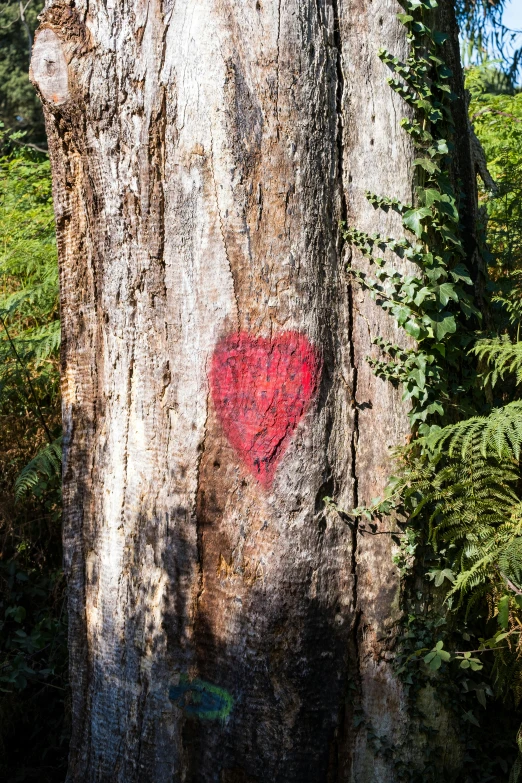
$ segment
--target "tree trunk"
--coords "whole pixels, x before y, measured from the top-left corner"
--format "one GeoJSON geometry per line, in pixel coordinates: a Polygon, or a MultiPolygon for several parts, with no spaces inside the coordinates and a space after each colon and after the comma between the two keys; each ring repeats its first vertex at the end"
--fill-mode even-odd
{"type": "Polygon", "coordinates": [[[73,730],[68,781],[124,783],[395,782],[395,759],[375,750],[374,736],[398,752],[408,733],[406,703],[391,662],[398,613],[398,583],[390,535],[368,535],[324,505],[325,495],[347,510],[381,493],[389,471],[388,447],[403,443],[409,427],[400,391],[373,376],[365,360],[374,336],[401,341],[396,324],[350,283],[338,227],[341,220],[371,231],[401,233],[394,216],[375,212],[364,197],[366,189],[411,201],[413,150],[398,124],[406,108],[386,84],[387,71],[376,55],[381,45],[405,57],[407,44],[394,0],[242,0],[140,0],[133,4],[78,0],[48,4],[33,49],[32,76],[44,103],[52,164],[61,276],[63,370],[65,563],[68,576],[73,730]]]}

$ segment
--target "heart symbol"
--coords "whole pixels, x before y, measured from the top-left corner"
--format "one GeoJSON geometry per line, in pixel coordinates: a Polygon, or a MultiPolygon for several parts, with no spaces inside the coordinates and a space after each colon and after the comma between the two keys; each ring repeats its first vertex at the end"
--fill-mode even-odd
{"type": "Polygon", "coordinates": [[[230,335],[218,343],[213,354],[210,376],[212,398],[228,440],[239,454],[247,468],[265,488],[270,486],[278,464],[287,448],[297,425],[307,410],[319,385],[322,365],[319,355],[306,336],[289,330],[271,339],[260,337],[255,338],[243,332],[230,335]]]}

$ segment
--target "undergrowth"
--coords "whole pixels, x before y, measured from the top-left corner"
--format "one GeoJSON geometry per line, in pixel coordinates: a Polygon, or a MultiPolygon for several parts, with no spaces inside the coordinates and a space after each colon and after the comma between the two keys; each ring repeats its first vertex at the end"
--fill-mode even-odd
{"type": "Polygon", "coordinates": [[[7,782],[37,780],[46,783],[64,780],[67,748],[67,684],[66,617],[61,547],[61,507],[59,457],[60,415],[58,353],[59,340],[58,277],[49,163],[45,157],[3,136],[0,157],[0,577],[0,779],[7,782]]]}
{"type": "MultiPolygon", "coordinates": [[[[522,694],[522,506],[520,461],[522,442],[522,354],[520,338],[522,277],[522,111],[519,96],[489,96],[482,93],[477,68],[469,74],[471,115],[498,184],[481,185],[482,215],[491,249],[482,248],[490,270],[487,319],[479,311],[461,236],[459,187],[452,174],[453,135],[451,75],[444,61],[445,36],[430,28],[437,0],[405,0],[399,19],[407,27],[411,53],[405,63],[386,50],[378,53],[393,73],[388,84],[413,108],[414,118],[401,121],[415,147],[416,198],[412,205],[368,192],[367,198],[376,209],[396,211],[401,217],[405,235],[397,239],[344,228],[345,239],[368,259],[373,272],[350,269],[353,283],[365,289],[417,343],[411,349],[374,339],[381,356],[368,359],[376,375],[403,387],[403,399],[411,405],[412,442],[395,454],[396,475],[390,479],[385,496],[369,507],[354,508],[348,516],[370,518],[393,514],[403,522],[397,559],[402,578],[403,627],[395,662],[398,673],[410,695],[410,709],[422,736],[432,733],[429,718],[418,706],[425,687],[434,687],[437,698],[453,711],[464,750],[461,773],[469,783],[522,780],[522,739],[516,728],[522,694]],[[401,275],[388,262],[393,255],[410,262],[414,272],[401,275]],[[516,742],[520,742],[521,754],[516,758],[516,742]]],[[[428,753],[422,771],[424,781],[458,780],[428,753]]],[[[400,749],[395,749],[397,776],[402,781],[418,780],[419,771],[404,763],[400,749]]]]}

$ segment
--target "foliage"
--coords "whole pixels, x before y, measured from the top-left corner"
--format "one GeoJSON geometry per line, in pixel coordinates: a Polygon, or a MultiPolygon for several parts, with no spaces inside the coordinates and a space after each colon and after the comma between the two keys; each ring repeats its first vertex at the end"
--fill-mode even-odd
{"type": "Polygon", "coordinates": [[[33,36],[38,23],[37,17],[44,5],[43,0],[6,0],[0,7],[0,120],[11,130],[25,131],[27,141],[46,147],[46,141],[42,110],[37,96],[28,76],[33,36]]]}
{"type": "Polygon", "coordinates": [[[62,437],[60,436],[53,441],[42,448],[38,453],[22,470],[18,476],[15,483],[15,496],[18,501],[26,494],[31,492],[37,497],[49,487],[47,482],[51,482],[60,474],[62,453],[61,451],[62,437]]]}
{"type": "MultiPolygon", "coordinates": [[[[522,50],[516,48],[516,33],[505,26],[503,22],[503,13],[509,0],[456,0],[455,5],[457,17],[464,39],[467,44],[465,53],[469,60],[478,60],[483,63],[492,52],[498,58],[501,64],[508,83],[511,87],[520,71],[522,59],[522,50]]],[[[505,81],[496,79],[491,85],[495,90],[495,84],[505,81]]]]}
{"type": "MultiPolygon", "coordinates": [[[[399,18],[408,27],[412,53],[404,64],[385,51],[379,54],[395,74],[388,83],[414,110],[414,120],[402,120],[418,151],[416,202],[410,206],[385,197],[367,194],[374,207],[399,213],[406,236],[400,239],[371,236],[352,228],[345,230],[346,239],[378,268],[373,278],[358,269],[351,274],[417,343],[410,349],[373,340],[385,357],[368,359],[376,374],[404,387],[403,399],[411,401],[412,443],[397,452],[398,474],[390,480],[385,496],[370,507],[355,508],[350,514],[355,520],[393,513],[405,521],[397,560],[403,583],[403,604],[408,610],[396,663],[403,681],[412,688],[413,711],[421,688],[432,676],[467,726],[482,725],[468,701],[471,690],[484,709],[488,699],[499,698],[510,704],[509,716],[522,697],[522,509],[520,463],[522,436],[522,354],[519,330],[521,314],[521,228],[522,114],[518,96],[484,93],[486,65],[470,70],[471,114],[499,187],[493,193],[483,189],[480,196],[489,218],[491,282],[489,288],[492,310],[485,324],[475,306],[459,230],[458,202],[451,181],[452,124],[451,95],[441,49],[444,39],[428,27],[427,18],[435,0],[407,1],[399,18]],[[407,276],[389,268],[392,253],[417,265],[417,272],[407,276]]],[[[510,777],[516,778],[517,761],[510,777]]]]}
{"type": "Polygon", "coordinates": [[[488,219],[487,239],[492,258],[490,264],[493,279],[497,279],[520,267],[522,256],[522,175],[521,160],[522,138],[522,93],[494,95],[487,91],[483,76],[492,71],[492,64],[486,63],[468,70],[466,84],[470,92],[470,119],[484,149],[490,172],[497,185],[498,191],[493,195],[482,190],[481,197],[487,211],[488,219]]]}
{"type": "MultiPolygon", "coordinates": [[[[504,465],[509,466],[519,461],[522,441],[522,401],[516,400],[501,408],[494,409],[486,416],[477,416],[433,432],[430,437],[419,441],[419,445],[429,451],[432,464],[437,464],[436,455],[444,451],[450,459],[456,455],[462,462],[475,460],[479,461],[492,456],[504,465]]],[[[500,368],[494,367],[492,372],[498,374],[500,368]]]]}
{"type": "Polygon", "coordinates": [[[473,375],[466,376],[462,361],[462,351],[472,340],[472,328],[479,324],[481,315],[473,303],[473,288],[459,231],[459,216],[457,200],[449,171],[453,129],[453,122],[450,107],[453,97],[449,83],[450,72],[440,52],[447,36],[432,30],[422,21],[426,12],[436,7],[435,0],[413,1],[403,4],[407,12],[398,16],[407,28],[411,51],[405,64],[383,49],[378,55],[394,74],[387,82],[415,111],[414,120],[405,119],[400,123],[411,138],[417,153],[414,163],[416,171],[416,205],[403,204],[396,200],[368,193],[367,197],[376,209],[394,210],[401,216],[406,235],[400,239],[371,235],[353,228],[344,229],[345,239],[360,250],[377,269],[373,277],[352,267],[352,275],[416,342],[415,350],[374,339],[384,358],[370,360],[375,373],[394,382],[400,382],[404,390],[403,399],[411,402],[410,418],[413,426],[424,434],[430,430],[429,421],[440,419],[473,384],[473,375]],[[410,262],[417,270],[406,275],[387,267],[385,252],[410,262]]]}
{"type": "Polygon", "coordinates": [[[66,616],[64,606],[64,586],[61,568],[61,509],[59,459],[60,412],[58,355],[59,335],[58,282],[49,164],[43,156],[8,140],[0,159],[0,532],[1,539],[0,580],[0,778],[21,781],[36,777],[42,781],[63,781],[67,738],[66,722],[66,616]],[[18,503],[12,492],[18,475],[18,503]]]}

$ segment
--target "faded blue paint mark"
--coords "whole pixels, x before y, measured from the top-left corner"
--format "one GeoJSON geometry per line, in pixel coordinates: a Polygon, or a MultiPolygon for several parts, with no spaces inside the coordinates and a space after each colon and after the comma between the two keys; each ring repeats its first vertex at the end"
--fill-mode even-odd
{"type": "Polygon", "coordinates": [[[199,679],[190,680],[187,675],[181,675],[179,684],[169,688],[169,697],[186,715],[198,717],[205,720],[224,720],[230,715],[233,705],[233,697],[225,690],[199,679]]]}

